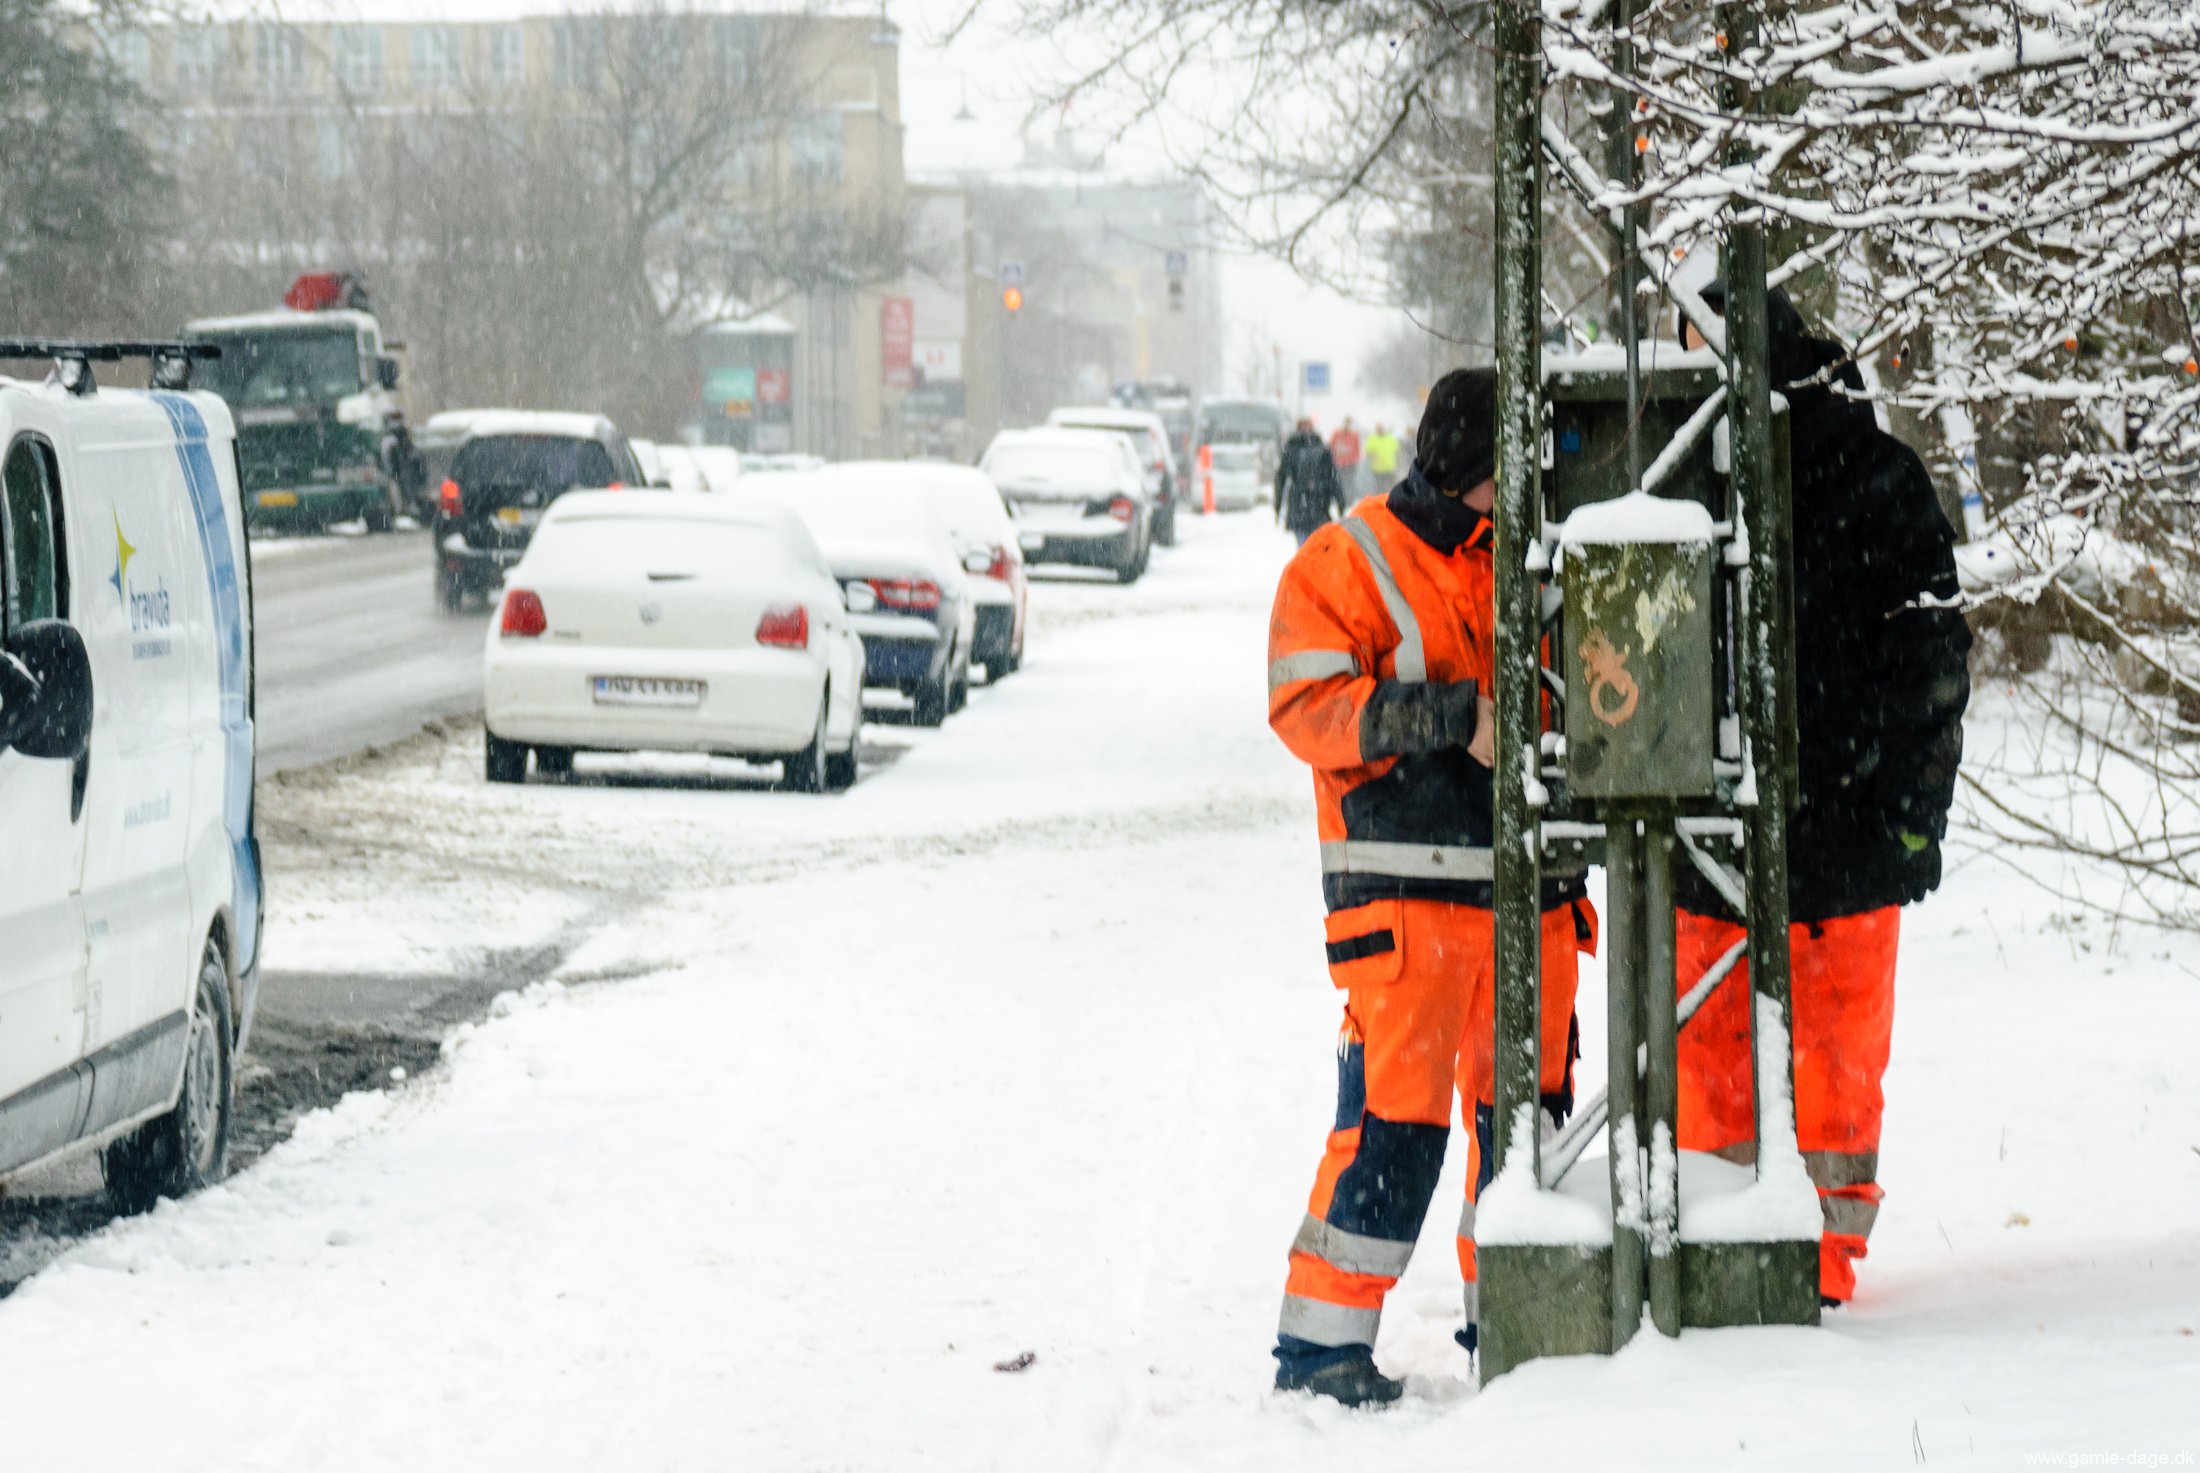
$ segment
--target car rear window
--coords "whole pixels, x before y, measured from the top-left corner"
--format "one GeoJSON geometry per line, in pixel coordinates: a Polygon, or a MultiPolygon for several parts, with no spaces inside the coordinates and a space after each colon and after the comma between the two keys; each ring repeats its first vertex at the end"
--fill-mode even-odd
{"type": "Polygon", "coordinates": [[[513,486],[554,493],[580,487],[605,487],[617,479],[611,457],[603,445],[593,440],[543,435],[493,435],[472,439],[460,450],[453,463],[452,478],[467,490],[491,486],[513,486]]]}
{"type": "Polygon", "coordinates": [[[782,570],[798,559],[775,529],[716,520],[655,516],[641,517],[587,516],[549,519],[539,529],[529,551],[530,564],[552,563],[608,571],[672,571],[718,574],[766,573],[782,570]]]}
{"type": "Polygon", "coordinates": [[[1248,471],[1258,469],[1258,456],[1256,448],[1250,444],[1240,443],[1216,443],[1211,449],[1213,468],[1218,471],[1248,471]]]}
{"type": "Polygon", "coordinates": [[[783,503],[794,509],[816,536],[825,541],[866,540],[936,544],[941,540],[941,530],[924,498],[909,496],[906,491],[880,487],[850,488],[813,485],[783,496],[783,503]]]}
{"type": "Polygon", "coordinates": [[[1010,445],[995,448],[985,459],[984,468],[997,482],[1081,484],[1103,484],[1111,482],[1121,469],[1121,461],[1097,446],[1038,445],[1010,445]]]}

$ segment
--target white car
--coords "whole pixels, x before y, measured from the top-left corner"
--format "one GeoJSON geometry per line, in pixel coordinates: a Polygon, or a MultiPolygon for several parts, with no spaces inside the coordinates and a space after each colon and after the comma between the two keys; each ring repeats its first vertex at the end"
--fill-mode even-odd
{"type": "Polygon", "coordinates": [[[1262,470],[1259,446],[1244,442],[1218,442],[1205,447],[1210,463],[1202,473],[1211,478],[1215,508],[1219,511],[1246,510],[1266,502],[1272,495],[1272,488],[1262,470]]]}
{"type": "MultiPolygon", "coordinates": [[[[263,894],[255,822],[253,611],[231,411],[214,394],[97,388],[84,345],[51,345],[57,375],[45,385],[0,379],[0,892],[0,1178],[72,1150],[103,1146],[108,1191],[128,1211],[217,1179],[225,1169],[237,1058],[249,1033],[257,989],[263,894]]],[[[187,381],[188,362],[172,344],[150,348],[156,385],[187,381]]],[[[43,344],[3,343],[0,358],[43,356],[43,344]]],[[[98,356],[135,355],[150,345],[101,345],[98,356]]]]}
{"type": "Polygon", "coordinates": [[[523,781],[531,748],[538,773],[569,773],[575,751],[697,751],[784,763],[783,785],[806,793],[846,788],[857,776],[864,652],[839,587],[801,521],[770,502],[664,491],[570,492],[548,508],[523,559],[512,569],[485,650],[486,777],[495,783],[523,781]]]}
{"type": "Polygon", "coordinates": [[[1164,547],[1176,544],[1176,514],[1181,498],[1169,433],[1163,418],[1154,411],[1114,406],[1061,407],[1049,413],[1050,426],[1113,430],[1129,438],[1154,505],[1153,540],[1164,547]]]}
{"type": "Polygon", "coordinates": [[[745,478],[743,494],[774,500],[801,515],[822,548],[833,573],[845,586],[866,651],[866,684],[909,696],[917,725],[936,726],[966,704],[976,631],[975,590],[952,538],[930,502],[889,486],[813,472],[801,474],[756,474],[745,478]]]}
{"type": "Polygon", "coordinates": [[[1123,584],[1133,583],[1145,572],[1150,554],[1153,506],[1129,441],[1119,432],[1089,429],[1045,428],[1001,431],[987,449],[979,464],[999,489],[1017,525],[1020,543],[1027,563],[1064,563],[1110,569],[1123,584]]]}
{"type": "Polygon", "coordinates": [[[950,535],[970,577],[976,610],[971,660],[985,668],[989,685],[1020,668],[1024,651],[1028,584],[1017,529],[997,488],[983,470],[941,462],[841,462],[813,474],[822,481],[843,480],[851,484],[880,486],[916,495],[927,501],[950,535]]]}
{"type": "Polygon", "coordinates": [[[667,474],[667,480],[672,489],[688,491],[728,492],[733,490],[743,471],[742,458],[737,451],[725,446],[690,446],[659,443],[655,450],[667,474]]]}

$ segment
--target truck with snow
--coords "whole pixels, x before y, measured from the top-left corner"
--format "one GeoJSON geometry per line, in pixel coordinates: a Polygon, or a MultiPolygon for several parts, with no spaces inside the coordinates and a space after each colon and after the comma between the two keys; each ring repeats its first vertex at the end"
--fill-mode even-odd
{"type": "Polygon", "coordinates": [[[279,309],[233,317],[202,319],[185,325],[185,340],[214,344],[222,355],[200,368],[198,382],[227,401],[236,424],[248,524],[312,532],[355,518],[374,531],[387,530],[419,494],[419,474],[403,399],[400,345],[386,343],[361,284],[347,273],[299,276],[279,309]]]}

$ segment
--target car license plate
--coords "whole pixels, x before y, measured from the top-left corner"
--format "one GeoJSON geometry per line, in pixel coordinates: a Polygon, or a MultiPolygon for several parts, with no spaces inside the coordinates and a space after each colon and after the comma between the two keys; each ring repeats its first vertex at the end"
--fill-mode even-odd
{"type": "Polygon", "coordinates": [[[699,706],[706,686],[700,681],[635,677],[593,676],[594,699],[597,704],[660,707],[691,708],[699,706]]]}
{"type": "Polygon", "coordinates": [[[499,507],[495,514],[498,520],[506,525],[531,527],[539,522],[541,515],[540,509],[513,507],[499,507]]]}
{"type": "Polygon", "coordinates": [[[299,505],[300,497],[295,491],[270,491],[257,494],[257,503],[260,507],[279,508],[295,507],[299,505]]]}

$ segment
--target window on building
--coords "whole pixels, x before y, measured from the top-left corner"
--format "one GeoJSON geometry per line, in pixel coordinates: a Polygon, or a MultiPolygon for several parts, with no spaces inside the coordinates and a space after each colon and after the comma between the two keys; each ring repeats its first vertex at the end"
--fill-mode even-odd
{"type": "Polygon", "coordinates": [[[8,452],[0,479],[5,494],[0,503],[0,594],[4,594],[5,613],[4,628],[12,630],[25,621],[57,617],[67,613],[66,573],[59,527],[58,491],[49,454],[36,440],[20,439],[8,452]]]}
{"type": "Polygon", "coordinates": [[[144,31],[126,30],[115,34],[110,39],[110,56],[117,69],[132,82],[141,86],[149,85],[151,78],[151,39],[144,31]]]}
{"type": "Polygon", "coordinates": [[[795,179],[815,183],[837,182],[841,179],[843,150],[842,118],[838,110],[808,113],[796,122],[789,139],[789,172],[795,179]]]}
{"type": "Polygon", "coordinates": [[[304,42],[300,33],[289,27],[262,23],[253,28],[253,74],[256,87],[265,95],[276,97],[296,95],[302,89],[305,72],[304,42]]]}
{"type": "Polygon", "coordinates": [[[719,17],[713,20],[711,36],[711,60],[713,76],[719,85],[726,87],[747,87],[755,80],[761,50],[759,28],[755,20],[748,17],[719,17]]]}
{"type": "Polygon", "coordinates": [[[199,25],[182,25],[177,27],[174,35],[173,70],[174,86],[180,92],[210,92],[219,81],[225,37],[223,32],[211,26],[199,25]]]}
{"type": "Polygon", "coordinates": [[[556,22],[553,34],[552,76],[554,84],[563,89],[586,90],[598,86],[602,64],[603,36],[601,22],[591,19],[568,19],[556,22]]]}
{"type": "Polygon", "coordinates": [[[383,83],[383,35],[380,27],[368,25],[344,25],[336,28],[334,35],[334,66],[339,85],[349,93],[364,95],[379,93],[383,83]]]}
{"type": "Polygon", "coordinates": [[[462,50],[461,33],[456,27],[440,25],[416,25],[410,28],[410,58],[411,80],[414,90],[425,93],[442,93],[456,90],[462,82],[462,50]]]}
{"type": "Polygon", "coordinates": [[[490,86],[501,89],[517,88],[524,82],[524,55],[522,27],[512,24],[488,26],[485,38],[487,79],[490,86]]]}
{"type": "Polygon", "coordinates": [[[341,178],[346,174],[350,157],[348,141],[341,123],[335,118],[323,118],[317,121],[315,128],[315,167],[320,179],[331,181],[341,178]]]}

